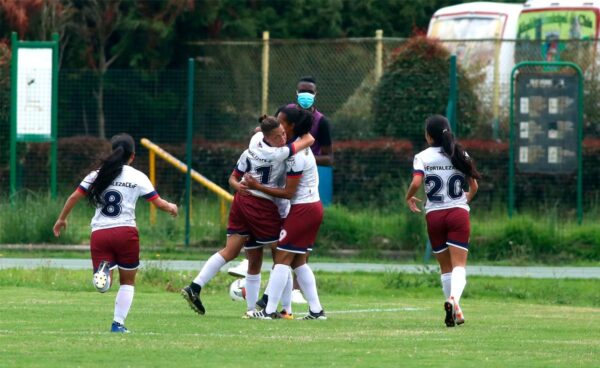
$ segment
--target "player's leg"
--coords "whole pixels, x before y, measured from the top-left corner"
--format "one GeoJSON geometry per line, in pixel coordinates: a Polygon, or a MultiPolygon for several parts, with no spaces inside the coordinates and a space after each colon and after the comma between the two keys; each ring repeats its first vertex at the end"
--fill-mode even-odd
{"type": "Polygon", "coordinates": [[[317,289],[316,279],[312,270],[307,263],[307,253],[303,254],[297,254],[292,265],[293,270],[297,277],[298,283],[302,291],[306,297],[309,305],[309,314],[303,319],[318,319],[323,320],[327,318],[321,305],[317,289]]]}
{"type": "Polygon", "coordinates": [[[134,296],[136,274],[139,266],[139,237],[137,229],[132,227],[121,227],[111,229],[114,241],[113,246],[113,250],[116,256],[116,262],[118,266],[120,286],[115,299],[113,322],[111,328],[111,332],[125,333],[129,332],[125,325],[125,320],[128,314],[132,304],[134,296]]]}
{"type": "Polygon", "coordinates": [[[263,245],[255,242],[247,242],[245,246],[246,257],[248,260],[248,266],[246,278],[246,293],[247,311],[251,311],[255,310],[260,288],[261,280],[261,272],[263,257],[263,245]]]}
{"type": "Polygon", "coordinates": [[[434,255],[440,266],[440,278],[443,292],[445,297],[443,306],[445,315],[444,320],[446,326],[451,327],[456,326],[455,317],[454,304],[449,301],[451,286],[452,263],[450,256],[449,247],[447,243],[447,233],[448,233],[446,221],[447,215],[447,210],[430,211],[426,216],[427,230],[434,255]]]}
{"type": "Polygon", "coordinates": [[[452,266],[451,285],[450,298],[454,303],[456,319],[457,324],[464,324],[464,315],[460,306],[460,300],[466,285],[466,266],[469,246],[470,228],[469,212],[459,208],[455,208],[450,211],[447,222],[448,228],[448,240],[449,250],[452,266]]]}
{"type": "Polygon", "coordinates": [[[277,251],[275,257],[275,264],[271,272],[267,287],[269,292],[268,302],[265,309],[261,311],[253,313],[250,317],[254,318],[273,319],[277,314],[277,309],[284,289],[288,281],[290,270],[290,265],[294,258],[295,254],[287,251],[277,251]]]}
{"type": "Polygon", "coordinates": [[[247,236],[238,234],[230,234],[227,238],[225,247],[211,256],[205,263],[199,273],[189,285],[182,289],[181,294],[188,302],[191,308],[196,312],[200,314],[205,314],[205,309],[200,298],[201,289],[213,278],[226,263],[238,256],[246,240],[247,236]]]}
{"type": "Polygon", "coordinates": [[[101,229],[101,230],[92,231],[90,239],[90,250],[94,272],[92,282],[95,288],[102,293],[108,291],[112,283],[112,270],[117,267],[116,265],[115,256],[111,249],[111,243],[112,239],[110,233],[110,229],[101,229]]]}

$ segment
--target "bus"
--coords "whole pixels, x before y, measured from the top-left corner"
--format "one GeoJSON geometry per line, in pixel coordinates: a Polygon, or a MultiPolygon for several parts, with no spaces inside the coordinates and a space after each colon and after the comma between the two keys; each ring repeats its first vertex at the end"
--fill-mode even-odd
{"type": "Polygon", "coordinates": [[[472,2],[442,8],[435,12],[430,22],[427,37],[438,39],[451,53],[455,54],[460,65],[470,74],[484,76],[484,81],[480,95],[484,103],[492,106],[493,119],[497,123],[503,101],[507,101],[508,89],[507,84],[500,82],[508,79],[514,64],[514,42],[502,42],[502,40],[515,40],[517,36],[517,24],[523,5],[488,2],[472,2]]]}

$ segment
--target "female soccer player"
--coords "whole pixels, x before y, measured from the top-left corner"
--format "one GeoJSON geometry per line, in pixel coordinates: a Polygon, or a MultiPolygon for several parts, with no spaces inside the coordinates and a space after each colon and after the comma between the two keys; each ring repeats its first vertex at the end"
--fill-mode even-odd
{"type": "Polygon", "coordinates": [[[446,313],[445,324],[449,327],[464,323],[464,315],[459,305],[460,299],[466,284],[466,273],[465,269],[468,253],[470,232],[469,203],[477,193],[480,175],[472,161],[459,143],[455,141],[447,119],[439,114],[426,118],[425,138],[430,147],[415,156],[413,178],[405,197],[408,206],[412,212],[421,212],[417,205],[419,199],[414,196],[424,181],[427,200],[425,205],[427,228],[433,251],[440,265],[442,286],[446,299],[444,307],[446,313]],[[466,181],[469,186],[469,191],[462,191],[466,181]]]}
{"type": "MultiPolygon", "coordinates": [[[[190,284],[181,290],[181,294],[188,302],[193,310],[200,314],[205,314],[205,309],[200,298],[201,289],[214,277],[223,265],[237,257],[245,243],[250,238],[262,247],[276,242],[279,236],[281,223],[278,209],[271,196],[261,192],[241,187],[240,178],[245,174],[249,174],[267,186],[277,186],[281,175],[285,172],[285,160],[299,150],[307,148],[314,142],[314,138],[309,134],[305,134],[300,140],[291,144],[284,150],[279,150],[274,153],[268,149],[272,147],[279,147],[285,145],[286,138],[285,133],[275,117],[262,116],[260,120],[262,133],[264,137],[242,153],[233,172],[230,176],[229,183],[236,191],[229,215],[226,244],[224,248],[210,257],[206,262],[195,279],[190,284]]],[[[246,287],[249,295],[256,295],[258,299],[258,290],[260,286],[260,271],[257,275],[249,275],[246,280],[246,287]]],[[[251,303],[252,310],[256,300],[251,303]]]]}
{"type": "Polygon", "coordinates": [[[135,219],[135,204],[140,196],[151,202],[157,207],[175,217],[178,213],[177,206],[160,198],[146,175],[130,166],[135,156],[135,146],[133,138],[129,135],[122,133],[111,138],[112,153],[102,161],[100,168],[87,175],[67,200],[53,228],[54,234],[58,237],[67,224],[67,218],[74,207],[82,198],[87,197],[91,205],[97,209],[91,223],[92,232],[90,243],[94,273],[94,284],[101,293],[109,289],[113,269],[118,267],[120,287],[115,300],[114,317],[110,332],[129,333],[124,323],[132,303],[134,292],[135,279],[139,263],[139,239],[135,219]]]}
{"type": "MultiPolygon", "coordinates": [[[[278,318],[276,311],[284,288],[288,282],[288,278],[291,266],[297,276],[300,287],[307,299],[309,306],[309,313],[304,319],[327,319],[318,296],[314,274],[306,262],[308,252],[312,247],[316,238],[323,216],[323,210],[318,191],[318,175],[316,161],[310,149],[306,149],[297,153],[287,161],[287,176],[285,188],[274,188],[263,185],[253,178],[246,175],[244,179],[248,188],[258,190],[270,195],[277,197],[290,199],[291,207],[282,229],[275,255],[275,265],[272,271],[267,288],[269,297],[265,310],[250,312],[249,317],[254,318],[269,319],[278,318]]],[[[306,119],[301,116],[307,112],[291,107],[286,107],[279,112],[278,118],[286,131],[286,135],[299,136],[310,131],[312,122],[309,115],[306,119]]]]}

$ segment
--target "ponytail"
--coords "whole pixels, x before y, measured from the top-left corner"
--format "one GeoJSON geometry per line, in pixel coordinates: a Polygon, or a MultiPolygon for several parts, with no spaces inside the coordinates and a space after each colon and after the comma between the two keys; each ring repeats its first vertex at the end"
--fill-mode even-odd
{"type": "Polygon", "coordinates": [[[451,131],[448,120],[444,117],[440,115],[433,115],[426,119],[426,130],[433,141],[433,146],[441,147],[446,156],[449,157],[455,168],[466,176],[475,179],[480,179],[481,175],[477,170],[474,162],[466,153],[462,145],[456,141],[451,131]]]}
{"type": "Polygon", "coordinates": [[[109,156],[103,159],[94,182],[90,186],[88,193],[88,201],[94,207],[105,204],[103,193],[114,180],[121,174],[123,167],[135,152],[135,147],[133,139],[130,135],[123,133],[113,137],[111,140],[112,148],[113,149],[109,156]]]}

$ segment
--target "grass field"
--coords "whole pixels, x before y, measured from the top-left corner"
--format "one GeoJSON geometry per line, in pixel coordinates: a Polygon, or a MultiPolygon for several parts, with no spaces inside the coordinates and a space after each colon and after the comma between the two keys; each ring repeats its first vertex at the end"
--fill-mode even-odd
{"type": "MultiPolygon", "coordinates": [[[[148,269],[141,272],[132,309],[126,323],[133,333],[128,335],[117,335],[107,332],[110,325],[116,288],[103,295],[92,290],[89,272],[41,268],[36,270],[3,270],[0,276],[0,366],[141,366],[145,367],[186,366],[221,367],[440,367],[498,366],[555,367],[597,366],[600,352],[600,280],[542,280],[471,277],[462,304],[467,320],[466,325],[449,329],[444,326],[438,275],[372,274],[317,274],[322,301],[330,318],[326,321],[276,321],[242,320],[243,303],[229,301],[226,290],[233,278],[220,273],[203,292],[207,315],[201,317],[193,313],[177,291],[191,279],[192,273],[148,269]]],[[[306,307],[295,305],[295,314],[301,316],[306,307]]]]}

